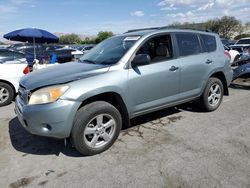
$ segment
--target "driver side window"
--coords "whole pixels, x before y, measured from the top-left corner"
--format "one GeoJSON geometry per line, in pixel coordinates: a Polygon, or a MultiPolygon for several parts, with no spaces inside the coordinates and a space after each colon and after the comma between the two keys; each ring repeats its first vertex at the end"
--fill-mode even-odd
{"type": "Polygon", "coordinates": [[[164,35],[160,36],[154,37],[144,43],[137,52],[136,55],[141,54],[146,54],[150,56],[151,62],[151,63],[155,63],[168,60],[173,58],[173,54],[171,38],[170,35],[164,35]]]}

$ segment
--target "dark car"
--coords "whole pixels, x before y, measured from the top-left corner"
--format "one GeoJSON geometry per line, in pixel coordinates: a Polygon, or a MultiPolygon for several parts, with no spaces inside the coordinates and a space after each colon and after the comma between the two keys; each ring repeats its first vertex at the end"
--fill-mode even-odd
{"type": "Polygon", "coordinates": [[[248,57],[250,56],[250,38],[243,38],[239,40],[235,43],[236,44],[230,46],[233,50],[237,50],[241,55],[241,56],[248,57]]]}
{"type": "MultiPolygon", "coordinates": [[[[36,59],[40,60],[47,59],[51,59],[54,54],[56,55],[58,64],[59,63],[63,63],[71,61],[73,58],[72,53],[71,55],[72,49],[68,49],[62,48],[64,46],[59,45],[51,44],[53,45],[41,44],[36,44],[35,48],[36,52],[36,59]]],[[[22,43],[24,44],[16,44],[9,47],[10,50],[14,50],[24,54],[28,61],[28,63],[30,59],[32,61],[29,63],[32,63],[34,58],[34,47],[32,44],[26,43],[22,43]]]]}

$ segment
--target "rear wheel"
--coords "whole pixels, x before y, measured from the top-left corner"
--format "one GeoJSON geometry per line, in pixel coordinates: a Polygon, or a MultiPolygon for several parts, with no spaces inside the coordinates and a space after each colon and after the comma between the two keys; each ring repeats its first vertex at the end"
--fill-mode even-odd
{"type": "Polygon", "coordinates": [[[210,78],[202,95],[200,98],[199,103],[204,110],[207,111],[207,112],[216,110],[220,105],[222,101],[223,97],[223,86],[221,81],[217,78],[211,77],[213,78],[210,78]]]}
{"type": "Polygon", "coordinates": [[[13,89],[9,84],[2,82],[0,82],[0,107],[3,106],[7,105],[8,104],[12,102],[10,101],[12,101],[14,97],[14,93],[15,93],[13,89]]]}
{"type": "Polygon", "coordinates": [[[121,129],[122,123],[121,116],[119,112],[115,107],[108,103],[103,101],[99,101],[88,104],[79,109],[76,115],[72,131],[72,138],[73,144],[78,151],[84,155],[94,155],[102,152],[108,149],[115,141],[119,135],[121,129]]]}

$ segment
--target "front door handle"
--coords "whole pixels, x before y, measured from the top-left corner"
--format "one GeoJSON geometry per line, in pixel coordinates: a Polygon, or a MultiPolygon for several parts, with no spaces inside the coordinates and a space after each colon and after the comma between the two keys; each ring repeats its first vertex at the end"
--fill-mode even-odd
{"type": "Polygon", "coordinates": [[[211,64],[213,61],[209,59],[207,59],[206,64],[211,64]]]}
{"type": "Polygon", "coordinates": [[[170,66],[172,67],[168,70],[173,71],[175,71],[179,69],[179,67],[174,66],[170,66]]]}

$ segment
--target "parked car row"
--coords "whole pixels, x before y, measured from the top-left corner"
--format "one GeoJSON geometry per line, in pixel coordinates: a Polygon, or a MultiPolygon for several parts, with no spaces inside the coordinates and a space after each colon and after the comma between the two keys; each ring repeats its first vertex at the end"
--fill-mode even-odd
{"type": "Polygon", "coordinates": [[[35,48],[36,50],[36,60],[34,60],[34,48],[33,44],[27,43],[18,43],[0,49],[0,107],[10,103],[14,98],[18,90],[19,81],[21,77],[31,71],[53,66],[55,62],[61,64],[59,63],[64,63],[79,59],[92,48],[95,46],[93,45],[86,45],[78,46],[77,48],[69,46],[60,45],[52,44],[36,44],[35,48]],[[53,64],[49,64],[53,62],[53,64]]]}
{"type": "Polygon", "coordinates": [[[232,66],[237,66],[239,65],[238,61],[240,61],[245,60],[250,58],[250,38],[243,38],[237,41],[232,41],[225,39],[221,39],[221,40],[224,45],[225,50],[230,54],[231,58],[231,62],[232,66]]]}

